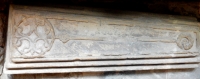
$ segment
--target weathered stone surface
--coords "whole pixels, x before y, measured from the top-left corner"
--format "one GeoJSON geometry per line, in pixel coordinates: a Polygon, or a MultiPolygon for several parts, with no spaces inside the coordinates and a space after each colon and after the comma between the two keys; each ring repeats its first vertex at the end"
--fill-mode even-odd
{"type": "MultiPolygon", "coordinates": [[[[199,68],[196,68],[194,69],[175,70],[165,70],[143,71],[133,71],[113,72],[103,72],[81,73],[66,73],[60,74],[62,73],[54,74],[56,73],[52,74],[22,74],[8,75],[8,79],[50,79],[54,78],[59,79],[134,79],[132,78],[137,79],[178,79],[176,78],[181,79],[198,79],[200,78],[198,73],[200,72],[199,68]]],[[[3,79],[5,79],[4,77],[3,79]]]]}
{"type": "Polygon", "coordinates": [[[6,19],[5,20],[5,15],[2,13],[0,13],[0,74],[1,76],[3,72],[4,62],[4,43],[5,39],[4,41],[4,35],[3,34],[5,31],[5,26],[7,21],[5,21],[6,19]]]}
{"type": "Polygon", "coordinates": [[[7,45],[5,73],[13,74],[34,73],[59,73],[82,72],[93,72],[116,71],[146,70],[169,69],[181,69],[194,68],[198,67],[199,59],[198,60],[199,50],[199,24],[195,18],[178,16],[164,15],[150,14],[134,12],[123,12],[119,16],[115,14],[102,12],[101,10],[90,9],[86,10],[66,9],[58,9],[34,7],[10,5],[7,45]]]}

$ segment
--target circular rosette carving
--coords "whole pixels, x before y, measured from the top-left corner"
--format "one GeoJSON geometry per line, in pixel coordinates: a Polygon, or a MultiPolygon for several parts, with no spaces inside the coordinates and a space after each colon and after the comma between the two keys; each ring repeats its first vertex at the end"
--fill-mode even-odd
{"type": "Polygon", "coordinates": [[[55,36],[53,28],[49,22],[45,19],[40,17],[34,16],[32,17],[26,17],[21,20],[17,26],[15,26],[15,29],[13,33],[14,37],[13,38],[13,44],[19,53],[25,58],[30,58],[41,57],[47,52],[51,49],[53,43],[55,38],[55,36]]]}
{"type": "Polygon", "coordinates": [[[194,41],[191,35],[186,33],[182,33],[178,36],[177,40],[177,44],[179,48],[186,50],[188,50],[192,48],[194,41]]]}

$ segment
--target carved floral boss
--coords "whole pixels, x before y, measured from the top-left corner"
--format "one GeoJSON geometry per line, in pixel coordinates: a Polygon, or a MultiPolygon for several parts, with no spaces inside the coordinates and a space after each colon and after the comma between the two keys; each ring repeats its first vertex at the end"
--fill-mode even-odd
{"type": "Polygon", "coordinates": [[[45,19],[40,17],[35,17],[36,16],[32,17],[27,17],[23,18],[15,28],[14,33],[13,31],[14,39],[13,44],[18,52],[24,57],[33,57],[33,58],[37,57],[41,57],[46,52],[50,50],[54,41],[55,37],[54,31],[53,28],[49,22],[45,19]]]}
{"type": "MultiPolygon", "coordinates": [[[[14,38],[13,44],[16,50],[21,54],[23,58],[32,58],[43,57],[44,54],[50,50],[56,38],[52,25],[51,26],[50,22],[43,18],[38,16],[31,16],[23,18],[18,24],[17,23],[14,29],[13,40],[14,38]]],[[[190,34],[186,33],[180,33],[176,41],[178,47],[184,50],[188,50],[192,48],[194,41],[194,40],[190,34]]],[[[99,39],[91,37],[86,37],[85,40],[99,40],[99,39]]],[[[63,38],[58,38],[61,40],[66,40],[67,38],[61,39],[63,38]]],[[[74,38],[75,39],[79,39],[79,38],[83,39],[83,37],[74,38]]],[[[71,37],[69,35],[68,41],[69,40],[70,40],[69,38],[74,39],[71,37]]],[[[102,40],[101,38],[100,40],[102,40]]]]}

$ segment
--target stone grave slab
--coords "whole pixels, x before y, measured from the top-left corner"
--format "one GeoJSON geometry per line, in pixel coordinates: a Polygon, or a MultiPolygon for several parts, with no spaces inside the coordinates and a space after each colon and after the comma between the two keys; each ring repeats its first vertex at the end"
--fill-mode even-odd
{"type": "Polygon", "coordinates": [[[82,9],[72,8],[59,8],[37,7],[29,6],[11,5],[10,8],[6,47],[6,56],[5,73],[10,74],[44,73],[59,73],[82,72],[93,72],[116,71],[146,70],[176,69],[185,69],[198,67],[199,59],[198,57],[199,53],[199,27],[200,25],[195,18],[182,16],[153,14],[149,13],[133,12],[123,11],[111,13],[103,11],[103,9],[92,9],[86,8],[82,9]]]}

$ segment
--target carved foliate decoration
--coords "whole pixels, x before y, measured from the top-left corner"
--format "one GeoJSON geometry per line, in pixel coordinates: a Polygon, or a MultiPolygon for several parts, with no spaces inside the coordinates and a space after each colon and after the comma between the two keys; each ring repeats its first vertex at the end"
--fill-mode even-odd
{"type": "Polygon", "coordinates": [[[133,12],[124,16],[108,15],[100,11],[95,12],[88,10],[88,11],[65,9],[40,8],[36,7],[30,7],[16,6],[10,6],[9,18],[8,35],[6,55],[8,60],[5,69],[8,74],[13,73],[17,74],[24,73],[55,73],[88,72],[120,71],[133,70],[144,70],[167,69],[182,69],[198,67],[199,63],[197,56],[199,55],[198,47],[199,37],[199,26],[195,19],[189,19],[190,21],[182,19],[183,17],[163,15],[158,15],[133,12]]]}
{"type": "Polygon", "coordinates": [[[192,48],[194,41],[194,40],[190,34],[185,33],[181,33],[178,37],[177,39],[177,43],[178,47],[182,48],[180,49],[189,50],[191,48],[192,48]]]}
{"type": "Polygon", "coordinates": [[[13,32],[15,36],[13,38],[13,44],[17,50],[21,55],[26,58],[27,57],[42,57],[43,53],[44,54],[51,49],[53,43],[55,38],[54,31],[50,23],[44,18],[36,16],[25,16],[16,26],[16,27],[13,32]]]}

